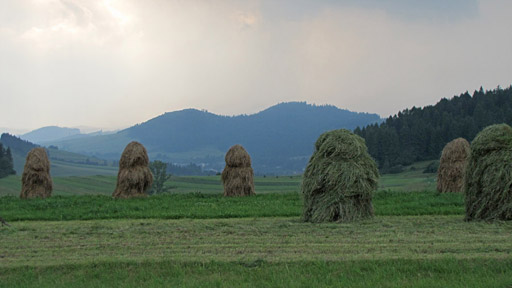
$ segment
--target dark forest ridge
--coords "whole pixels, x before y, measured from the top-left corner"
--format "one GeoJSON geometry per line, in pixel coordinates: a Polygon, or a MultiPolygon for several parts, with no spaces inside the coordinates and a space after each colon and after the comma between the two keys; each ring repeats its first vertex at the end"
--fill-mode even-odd
{"type": "Polygon", "coordinates": [[[368,149],[373,158],[378,162],[381,172],[399,172],[402,166],[418,161],[438,159],[444,146],[453,139],[461,137],[471,142],[478,132],[489,125],[503,123],[512,124],[512,85],[505,89],[499,88],[485,92],[482,88],[471,95],[467,92],[449,99],[443,98],[437,104],[420,108],[415,107],[401,111],[396,115],[390,117],[380,124],[372,124],[361,129],[357,128],[354,132],[365,138],[368,149]]]}

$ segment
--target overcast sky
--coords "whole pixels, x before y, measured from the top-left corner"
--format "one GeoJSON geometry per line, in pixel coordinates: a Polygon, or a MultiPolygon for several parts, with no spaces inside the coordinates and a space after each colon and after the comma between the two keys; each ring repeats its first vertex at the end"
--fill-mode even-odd
{"type": "Polygon", "coordinates": [[[0,0],[0,127],[7,127],[11,131],[28,130],[50,125],[70,127],[85,126],[107,129],[123,128],[142,122],[166,112],[189,108],[205,109],[214,113],[227,115],[252,114],[280,102],[301,101],[318,104],[330,104],[353,111],[377,113],[386,117],[408,107],[434,104],[440,99],[483,87],[487,89],[512,85],[512,1],[442,0],[336,1],[284,0],[226,1],[118,0],[0,0]]]}

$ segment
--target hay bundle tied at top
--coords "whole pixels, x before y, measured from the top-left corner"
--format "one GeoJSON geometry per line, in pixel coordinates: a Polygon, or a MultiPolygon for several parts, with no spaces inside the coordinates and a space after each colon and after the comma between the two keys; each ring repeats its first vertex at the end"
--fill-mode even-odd
{"type": "Polygon", "coordinates": [[[512,220],[512,128],[505,124],[496,124],[488,127],[481,131],[471,143],[471,151],[466,170],[465,183],[464,187],[466,211],[466,220],[480,219],[481,220],[512,220]]]}
{"type": "Polygon", "coordinates": [[[255,194],[254,187],[254,174],[251,165],[251,158],[245,149],[240,145],[233,145],[228,151],[225,156],[226,165],[222,173],[221,179],[224,186],[224,196],[249,196],[255,194]]]}
{"type": "Polygon", "coordinates": [[[22,189],[20,194],[20,198],[46,198],[51,196],[53,185],[50,173],[50,163],[45,149],[40,147],[36,148],[33,148],[27,155],[23,173],[22,176],[22,189]]]}
{"type": "Polygon", "coordinates": [[[360,137],[345,129],[340,129],[327,132],[321,135],[315,143],[315,150],[309,161],[303,177],[302,190],[304,201],[303,220],[310,222],[317,222],[338,221],[343,222],[373,217],[372,195],[378,184],[379,175],[375,161],[369,156],[364,140],[360,137]]]}
{"type": "Polygon", "coordinates": [[[135,141],[128,144],[124,150],[120,158],[118,175],[116,188],[112,196],[116,198],[126,198],[146,196],[146,192],[151,186],[153,182],[153,176],[149,168],[149,158],[145,147],[141,144],[135,141]]]}
{"type": "Polygon", "coordinates": [[[470,150],[470,146],[467,140],[462,138],[458,138],[445,145],[444,149],[443,149],[438,170],[437,181],[437,191],[444,193],[445,192],[463,193],[462,189],[464,181],[465,169],[470,150]]]}

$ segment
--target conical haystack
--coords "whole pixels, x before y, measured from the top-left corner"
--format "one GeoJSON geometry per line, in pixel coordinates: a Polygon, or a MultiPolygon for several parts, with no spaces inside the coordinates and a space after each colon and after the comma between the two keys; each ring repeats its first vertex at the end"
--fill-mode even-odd
{"type": "Polygon", "coordinates": [[[512,220],[512,128],[505,124],[496,124],[488,127],[481,131],[471,143],[471,151],[466,170],[464,191],[465,195],[466,213],[466,220],[480,219],[481,220],[512,220]]]}
{"type": "Polygon", "coordinates": [[[377,189],[379,175],[375,161],[369,156],[364,140],[360,137],[345,129],[324,132],[318,139],[315,145],[315,150],[307,166],[303,177],[302,190],[304,202],[303,220],[311,222],[339,221],[343,222],[372,217],[374,215],[372,203],[372,192],[377,189]]]}
{"type": "Polygon", "coordinates": [[[124,150],[120,158],[118,175],[116,188],[112,196],[116,198],[122,198],[141,197],[146,196],[146,192],[151,186],[153,182],[153,176],[149,168],[149,158],[145,147],[141,144],[135,141],[128,144],[124,150]]]}
{"type": "Polygon", "coordinates": [[[45,148],[33,148],[27,155],[23,173],[22,176],[22,189],[20,194],[20,198],[46,198],[51,196],[53,185],[50,173],[50,164],[45,148]]]}
{"type": "Polygon", "coordinates": [[[227,151],[225,158],[226,165],[222,173],[221,179],[224,186],[224,196],[245,196],[254,195],[254,175],[253,170],[251,167],[251,158],[245,149],[240,145],[234,145],[227,151]]]}
{"type": "Polygon", "coordinates": [[[444,193],[445,192],[449,192],[462,193],[462,190],[464,181],[465,169],[468,157],[470,153],[470,146],[467,140],[463,138],[458,138],[445,145],[444,149],[443,149],[438,170],[437,181],[437,191],[444,193]]]}

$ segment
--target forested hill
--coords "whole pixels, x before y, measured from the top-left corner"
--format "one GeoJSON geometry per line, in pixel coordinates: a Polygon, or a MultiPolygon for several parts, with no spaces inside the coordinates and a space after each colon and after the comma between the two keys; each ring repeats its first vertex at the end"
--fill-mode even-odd
{"type": "Polygon", "coordinates": [[[92,155],[105,159],[118,159],[126,144],[133,140],[141,142],[147,149],[151,159],[182,164],[194,163],[199,164],[205,169],[222,170],[225,164],[224,155],[233,144],[242,144],[250,154],[253,161],[253,167],[257,173],[278,174],[286,174],[301,173],[314,149],[314,144],[319,135],[330,130],[344,128],[350,129],[381,121],[380,115],[374,114],[353,112],[328,105],[317,106],[301,102],[290,102],[276,105],[255,114],[234,116],[223,116],[194,109],[189,109],[166,113],[143,123],[131,127],[114,134],[62,141],[57,141],[49,144],[55,145],[64,150],[88,155],[92,155]]]}
{"type": "Polygon", "coordinates": [[[499,123],[512,124],[512,86],[505,89],[498,88],[494,90],[484,92],[482,88],[471,95],[467,92],[451,99],[443,99],[433,106],[427,106],[423,108],[417,108],[407,109],[389,118],[381,124],[373,124],[360,129],[359,127],[354,130],[355,133],[365,138],[370,154],[375,158],[382,172],[398,169],[400,165],[407,165],[416,161],[438,159],[442,150],[447,143],[455,138],[462,137],[471,142],[478,132],[488,125],[499,123]]]}
{"type": "Polygon", "coordinates": [[[13,135],[7,133],[3,133],[0,137],[0,142],[4,144],[5,146],[9,147],[14,151],[12,152],[25,156],[30,150],[39,146],[28,141],[21,139],[20,138],[13,135]]]}

